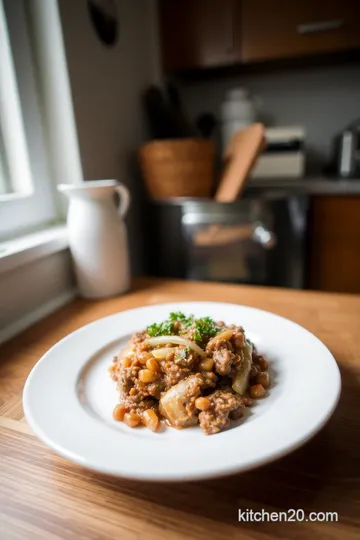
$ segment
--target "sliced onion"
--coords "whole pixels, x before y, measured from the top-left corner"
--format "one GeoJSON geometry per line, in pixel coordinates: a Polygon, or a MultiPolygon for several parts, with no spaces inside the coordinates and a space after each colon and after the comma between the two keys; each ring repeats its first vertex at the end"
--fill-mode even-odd
{"type": "Polygon", "coordinates": [[[175,350],[177,348],[169,347],[163,347],[165,348],[157,349],[154,350],[150,353],[157,359],[164,359],[167,355],[168,354],[175,350]]]}
{"type": "Polygon", "coordinates": [[[194,342],[180,336],[169,335],[171,336],[160,336],[148,339],[144,341],[144,344],[148,345],[153,347],[158,345],[171,343],[181,345],[188,347],[201,356],[204,357],[206,356],[206,353],[194,342]]]}
{"type": "Polygon", "coordinates": [[[229,329],[225,329],[210,340],[208,344],[209,345],[213,343],[217,343],[219,341],[225,341],[229,340],[232,336],[233,334],[233,330],[229,329]]]}

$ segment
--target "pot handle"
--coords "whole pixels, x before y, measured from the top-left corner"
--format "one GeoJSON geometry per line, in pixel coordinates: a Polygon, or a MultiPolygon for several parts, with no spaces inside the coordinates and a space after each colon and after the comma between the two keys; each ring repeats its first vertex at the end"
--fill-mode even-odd
{"type": "Polygon", "coordinates": [[[129,207],[131,200],[131,198],[129,190],[122,184],[115,185],[115,189],[119,196],[120,200],[119,206],[118,210],[121,218],[125,217],[129,207]]]}

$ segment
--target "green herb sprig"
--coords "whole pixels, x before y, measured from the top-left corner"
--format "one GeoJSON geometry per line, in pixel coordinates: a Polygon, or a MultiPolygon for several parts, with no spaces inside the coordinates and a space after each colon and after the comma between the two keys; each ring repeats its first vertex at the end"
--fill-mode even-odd
{"type": "Polygon", "coordinates": [[[191,326],[194,320],[194,316],[192,315],[187,316],[183,313],[181,312],[171,312],[169,316],[169,320],[172,321],[177,321],[184,324],[187,327],[191,326]]]}
{"type": "Polygon", "coordinates": [[[154,337],[164,335],[171,335],[175,333],[175,325],[174,323],[178,322],[184,324],[187,328],[193,323],[194,319],[193,315],[187,316],[181,312],[171,312],[168,319],[160,323],[154,323],[146,328],[149,336],[154,337]]]}
{"type": "Polygon", "coordinates": [[[154,323],[146,328],[149,336],[154,337],[164,335],[174,335],[177,331],[175,323],[180,323],[187,328],[194,327],[194,341],[203,342],[207,339],[216,335],[218,331],[212,318],[210,317],[205,317],[197,319],[192,315],[186,315],[181,312],[171,312],[168,319],[160,323],[154,323]]]}
{"type": "Polygon", "coordinates": [[[205,318],[195,319],[195,326],[194,339],[197,341],[202,342],[211,337],[215,336],[218,332],[214,322],[210,317],[203,317],[205,318]]]}
{"type": "Polygon", "coordinates": [[[151,338],[152,337],[153,337],[165,335],[172,335],[173,333],[173,322],[167,320],[161,323],[152,323],[154,324],[148,326],[147,328],[147,332],[151,338]]]}

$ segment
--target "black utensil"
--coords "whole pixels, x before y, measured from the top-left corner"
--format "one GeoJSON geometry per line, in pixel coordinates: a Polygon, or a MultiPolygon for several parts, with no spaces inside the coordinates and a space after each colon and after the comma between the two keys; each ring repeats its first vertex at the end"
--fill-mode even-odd
{"type": "Polygon", "coordinates": [[[173,83],[169,82],[167,84],[167,94],[172,115],[175,126],[179,137],[194,137],[196,134],[194,127],[190,121],[184,109],[180,94],[176,86],[173,83]]]}
{"type": "Polygon", "coordinates": [[[217,123],[214,115],[210,113],[203,113],[197,117],[196,122],[195,122],[198,129],[201,134],[204,138],[211,138],[211,137],[214,132],[217,123]]]}
{"type": "Polygon", "coordinates": [[[178,132],[173,117],[172,113],[161,89],[156,86],[150,86],[143,95],[143,101],[146,115],[151,137],[155,139],[172,139],[178,137],[178,132]]]}

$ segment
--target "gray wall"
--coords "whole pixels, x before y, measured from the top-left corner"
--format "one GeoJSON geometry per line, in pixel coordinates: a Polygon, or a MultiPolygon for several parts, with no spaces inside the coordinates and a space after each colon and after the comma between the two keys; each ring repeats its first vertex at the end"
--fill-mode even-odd
{"type": "Polygon", "coordinates": [[[59,0],[68,67],[84,178],[88,180],[114,178],[126,184],[132,195],[132,203],[128,222],[129,226],[132,266],[135,273],[141,272],[142,263],[139,245],[139,234],[141,237],[140,213],[142,182],[136,173],[135,160],[136,150],[146,136],[146,130],[140,96],[147,86],[155,82],[159,76],[159,66],[157,36],[156,6],[154,0],[117,0],[119,19],[119,41],[112,47],[108,47],[100,42],[92,26],[87,8],[87,0],[59,0]]]}
{"type": "Polygon", "coordinates": [[[318,172],[322,164],[329,156],[332,137],[354,119],[360,118],[360,65],[351,65],[294,69],[224,78],[198,83],[181,84],[182,94],[187,108],[192,117],[206,110],[219,114],[221,101],[228,89],[239,86],[246,87],[264,100],[261,115],[266,125],[303,125],[307,133],[307,147],[310,164],[310,172],[318,172]]]}

